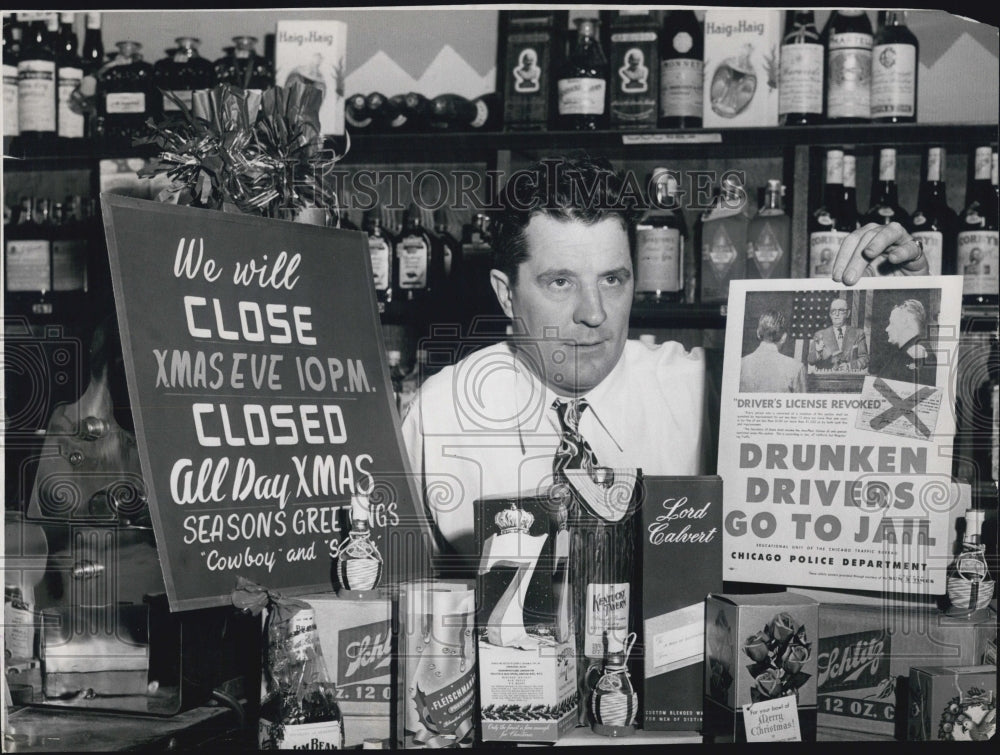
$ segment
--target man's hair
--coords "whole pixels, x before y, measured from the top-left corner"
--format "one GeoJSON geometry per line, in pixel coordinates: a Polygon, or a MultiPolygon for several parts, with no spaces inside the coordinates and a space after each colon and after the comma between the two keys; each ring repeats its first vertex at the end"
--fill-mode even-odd
{"type": "Polygon", "coordinates": [[[642,199],[634,193],[625,192],[626,182],[622,173],[616,172],[608,160],[584,155],[544,159],[526,169],[513,173],[500,193],[498,210],[492,214],[493,246],[493,266],[507,275],[512,286],[516,283],[518,266],[529,257],[523,232],[533,216],[544,215],[563,222],[577,220],[589,224],[595,224],[607,218],[618,218],[629,235],[629,242],[632,249],[633,222],[638,214],[642,199]]]}
{"type": "Polygon", "coordinates": [[[923,304],[919,300],[913,299],[907,299],[893,308],[894,310],[898,309],[904,311],[912,317],[920,332],[923,333],[926,321],[926,310],[923,304]]]}
{"type": "Polygon", "coordinates": [[[787,331],[787,320],[785,316],[782,312],[775,310],[767,310],[759,318],[757,329],[757,336],[760,340],[774,343],[778,343],[787,331]]]}

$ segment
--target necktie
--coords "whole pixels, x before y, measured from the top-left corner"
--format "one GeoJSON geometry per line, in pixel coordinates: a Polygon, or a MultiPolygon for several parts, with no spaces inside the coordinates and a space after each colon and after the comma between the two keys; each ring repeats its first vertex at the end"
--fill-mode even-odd
{"type": "Polygon", "coordinates": [[[838,346],[842,348],[843,342],[843,327],[838,327],[836,331],[836,335],[838,344],[838,346]]]}
{"type": "Polygon", "coordinates": [[[584,469],[591,473],[598,464],[594,452],[579,432],[579,424],[582,414],[590,406],[583,398],[566,401],[557,398],[553,404],[560,424],[561,438],[553,460],[553,473],[557,482],[565,482],[564,469],[584,469]]]}

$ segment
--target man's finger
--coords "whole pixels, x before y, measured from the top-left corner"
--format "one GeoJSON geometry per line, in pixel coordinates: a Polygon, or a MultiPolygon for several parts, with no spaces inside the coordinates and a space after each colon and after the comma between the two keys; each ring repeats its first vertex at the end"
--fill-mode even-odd
{"type": "MultiPolygon", "coordinates": [[[[889,262],[898,267],[907,264],[913,263],[919,265],[913,270],[919,270],[920,258],[922,258],[922,252],[919,245],[915,243],[899,223],[893,222],[879,228],[860,248],[860,253],[853,256],[843,274],[843,282],[847,285],[852,285],[860,279],[870,264],[877,266],[876,261],[884,255],[889,262]]],[[[922,266],[926,270],[926,260],[922,266]]]]}
{"type": "Polygon", "coordinates": [[[881,226],[870,223],[850,233],[842,242],[835,261],[832,275],[833,281],[841,282],[845,273],[854,259],[861,256],[861,252],[866,246],[871,238],[877,233],[881,226]]]}

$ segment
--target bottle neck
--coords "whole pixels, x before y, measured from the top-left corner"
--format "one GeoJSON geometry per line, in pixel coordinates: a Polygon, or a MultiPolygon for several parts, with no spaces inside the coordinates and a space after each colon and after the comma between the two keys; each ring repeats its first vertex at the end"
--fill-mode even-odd
{"type": "Polygon", "coordinates": [[[901,27],[906,25],[906,13],[903,11],[885,11],[883,26],[886,27],[901,27]]]}

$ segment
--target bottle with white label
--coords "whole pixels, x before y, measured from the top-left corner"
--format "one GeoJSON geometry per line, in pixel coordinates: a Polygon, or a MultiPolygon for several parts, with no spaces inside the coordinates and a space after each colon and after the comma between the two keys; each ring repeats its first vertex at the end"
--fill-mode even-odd
{"type": "Polygon", "coordinates": [[[917,107],[919,44],[917,38],[906,25],[906,11],[880,11],[880,23],[874,42],[872,61],[871,118],[876,122],[895,123],[916,122],[917,107]]]}
{"type": "Polygon", "coordinates": [[[382,225],[378,210],[374,209],[365,213],[363,228],[368,233],[368,243],[373,275],[373,281],[377,299],[379,312],[384,312],[387,305],[392,301],[393,293],[393,256],[394,240],[392,236],[382,225]]]}
{"type": "Polygon", "coordinates": [[[51,239],[45,223],[36,221],[36,209],[42,216],[47,215],[47,208],[42,207],[43,201],[22,197],[16,221],[4,233],[4,277],[5,293],[10,305],[26,304],[29,299],[33,300],[40,294],[44,295],[51,290],[51,239]]]}
{"type": "Polygon", "coordinates": [[[954,273],[954,251],[953,247],[954,225],[958,216],[947,206],[944,175],[946,153],[943,147],[933,147],[928,150],[925,180],[921,183],[917,207],[911,219],[911,236],[920,241],[931,275],[948,274],[954,273]]]}
{"type": "Polygon", "coordinates": [[[412,204],[404,215],[403,227],[395,243],[395,274],[394,279],[402,299],[408,302],[425,302],[430,292],[438,288],[439,278],[437,274],[440,266],[440,262],[436,240],[427,231],[422,222],[419,209],[412,204]]]}
{"type": "Polygon", "coordinates": [[[873,223],[885,225],[895,221],[906,227],[910,226],[910,214],[898,204],[898,187],[896,181],[896,160],[897,152],[895,148],[880,148],[878,154],[877,171],[873,172],[872,188],[871,192],[872,202],[869,209],[862,219],[862,224],[873,223]]]}
{"type": "Polygon", "coordinates": [[[114,59],[101,69],[98,75],[98,126],[108,144],[130,146],[134,138],[144,135],[147,131],[146,122],[148,118],[158,118],[160,111],[160,96],[154,84],[152,65],[142,59],[140,43],[132,41],[120,41],[116,43],[118,52],[114,59]]]}
{"type": "Polygon", "coordinates": [[[774,279],[791,277],[789,248],[790,244],[790,219],[782,207],[783,187],[779,179],[769,179],[765,193],[765,201],[754,218],[750,220],[747,232],[747,261],[746,278],[751,279],[774,279]]]}
{"type": "Polygon", "coordinates": [[[870,121],[871,115],[871,83],[873,35],[870,21],[864,10],[833,10],[825,30],[827,56],[826,75],[827,79],[826,114],[827,121],[839,123],[858,123],[870,121]]]}
{"type": "Polygon", "coordinates": [[[569,130],[599,130],[608,126],[607,103],[607,86],[609,65],[598,38],[599,21],[595,18],[579,18],[575,20],[577,27],[577,38],[573,49],[562,67],[557,84],[558,111],[560,127],[569,130]]]}
{"type": "Polygon", "coordinates": [[[74,104],[73,94],[81,85],[84,74],[83,63],[77,53],[78,41],[74,29],[74,13],[60,13],[60,33],[56,60],[57,66],[58,110],[58,137],[63,140],[77,140],[85,138],[86,117],[78,105],[74,104]]]}
{"type": "Polygon", "coordinates": [[[810,214],[808,227],[809,239],[809,278],[830,278],[839,248],[847,233],[837,229],[843,190],[843,174],[844,152],[840,150],[828,150],[826,154],[826,169],[823,202],[810,214]]]}
{"type": "Polygon", "coordinates": [[[684,297],[685,249],[688,233],[681,206],[678,200],[678,174],[663,167],[657,167],[649,178],[649,210],[637,223],[635,229],[636,256],[635,265],[635,300],[652,304],[683,301],[684,297]]]}
{"type": "Polygon", "coordinates": [[[20,136],[24,144],[34,151],[51,151],[55,144],[57,129],[57,99],[56,58],[53,45],[54,36],[51,32],[58,29],[58,16],[54,13],[46,13],[47,18],[32,21],[25,34],[18,63],[18,111],[20,136]]]}
{"type": "Polygon", "coordinates": [[[963,302],[967,304],[988,304],[995,305],[1000,301],[998,267],[1000,263],[1000,251],[998,237],[997,204],[991,180],[992,152],[990,146],[976,148],[974,160],[974,181],[968,192],[964,210],[959,214],[956,244],[957,272],[963,275],[963,302]]]}
{"type": "Polygon", "coordinates": [[[13,14],[3,13],[3,40],[2,63],[3,87],[3,129],[2,136],[7,137],[13,137],[19,135],[18,102],[18,60],[20,55],[21,39],[21,29],[13,14]]]}
{"type": "Polygon", "coordinates": [[[780,52],[779,87],[779,122],[783,125],[803,125],[820,123],[822,119],[823,103],[823,83],[824,49],[820,35],[815,25],[813,10],[786,10],[785,33],[780,52]]]}
{"type": "Polygon", "coordinates": [[[667,13],[661,38],[660,111],[659,124],[660,128],[701,128],[703,120],[704,36],[702,27],[692,10],[674,10],[667,13]]]}
{"type": "Polygon", "coordinates": [[[200,39],[193,37],[180,37],[175,40],[177,47],[166,57],[158,61],[154,67],[154,80],[157,86],[162,92],[162,107],[165,115],[180,114],[181,105],[190,110],[192,106],[193,94],[195,90],[212,88],[216,83],[216,73],[213,64],[208,60],[200,56],[198,50],[200,39]]]}

